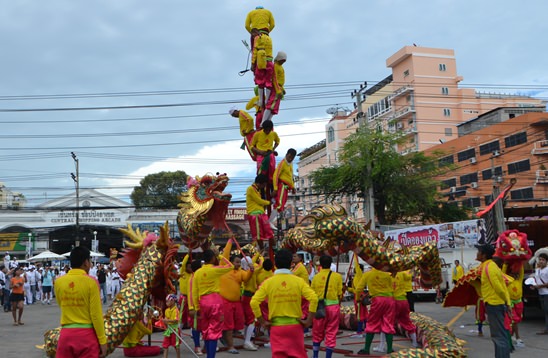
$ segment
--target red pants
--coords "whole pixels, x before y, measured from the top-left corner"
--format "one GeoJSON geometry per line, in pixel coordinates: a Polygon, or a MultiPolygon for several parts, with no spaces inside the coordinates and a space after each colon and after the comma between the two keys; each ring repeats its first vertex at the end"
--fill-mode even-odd
{"type": "Polygon", "coordinates": [[[358,321],[359,322],[367,321],[368,313],[367,306],[360,303],[355,298],[354,301],[354,305],[356,314],[356,318],[358,321]]]}
{"type": "Polygon", "coordinates": [[[182,310],[181,315],[181,322],[183,326],[190,326],[192,325],[192,321],[189,316],[188,299],[186,295],[181,294],[179,301],[179,304],[182,310]]]}
{"type": "Polygon", "coordinates": [[[222,337],[223,323],[224,325],[223,301],[222,297],[216,293],[201,296],[199,301],[200,311],[200,325],[202,330],[203,340],[216,340],[222,337]]]}
{"type": "Polygon", "coordinates": [[[314,343],[321,343],[325,338],[325,346],[332,348],[336,347],[336,336],[339,328],[340,312],[340,305],[338,304],[326,306],[326,315],[323,319],[318,319],[314,318],[312,331],[314,343]]]}
{"type": "Polygon", "coordinates": [[[176,334],[174,333],[172,333],[168,336],[164,336],[162,344],[162,348],[166,349],[170,347],[177,347],[180,345],[180,341],[176,334]]]}
{"type": "Polygon", "coordinates": [[[247,216],[250,228],[252,239],[253,241],[258,240],[267,241],[275,236],[274,235],[268,219],[267,215],[263,213],[258,215],[249,215],[247,216]]]}
{"type": "Polygon", "coordinates": [[[278,188],[276,196],[276,200],[274,208],[276,210],[281,213],[285,208],[285,204],[286,204],[289,191],[290,190],[288,185],[282,182],[278,182],[278,188]]]}
{"type": "Polygon", "coordinates": [[[411,333],[416,333],[416,327],[413,323],[410,318],[410,310],[408,301],[405,299],[403,300],[395,300],[395,306],[396,310],[395,319],[396,323],[400,325],[406,332],[411,333]]]}
{"type": "Polygon", "coordinates": [[[270,96],[267,100],[266,107],[266,109],[269,109],[273,115],[279,114],[278,113],[281,100],[281,98],[277,98],[276,91],[273,89],[271,92],[270,96]]]}
{"type": "Polygon", "coordinates": [[[482,299],[478,299],[477,305],[476,306],[475,315],[477,323],[485,322],[486,321],[486,317],[485,306],[484,302],[482,299]]]}
{"type": "Polygon", "coordinates": [[[394,326],[395,320],[395,301],[393,297],[376,296],[372,298],[372,303],[370,308],[365,333],[378,333],[382,332],[386,334],[395,334],[395,330],[394,326]]]}
{"type": "Polygon", "coordinates": [[[274,69],[274,63],[271,61],[267,61],[266,68],[267,69],[259,69],[257,66],[255,69],[254,76],[255,83],[260,89],[265,88],[271,88],[273,87],[272,80],[274,69]]]}
{"type": "Polygon", "coordinates": [[[99,357],[100,351],[99,343],[97,337],[93,328],[62,328],[60,331],[60,335],[57,348],[56,355],[57,358],[72,358],[76,357],[95,358],[99,357]]]}
{"type": "Polygon", "coordinates": [[[304,341],[303,328],[299,323],[294,325],[272,326],[270,330],[270,338],[272,358],[283,358],[287,357],[296,358],[307,358],[307,353],[304,347],[304,341]]]}
{"type": "Polygon", "coordinates": [[[273,175],[276,168],[276,161],[274,153],[271,153],[269,156],[265,157],[261,155],[257,155],[256,157],[257,167],[257,174],[262,174],[268,177],[269,179],[269,183],[273,183],[273,175]]]}
{"type": "Polygon", "coordinates": [[[245,148],[248,153],[253,161],[256,161],[256,155],[251,149],[251,145],[253,137],[255,133],[256,132],[250,132],[252,133],[248,133],[244,138],[244,142],[245,148]]]}
{"type": "Polygon", "coordinates": [[[251,308],[250,303],[252,297],[244,294],[241,299],[243,312],[243,316],[245,325],[249,325],[251,324],[255,321],[255,317],[251,308]]]}
{"type": "Polygon", "coordinates": [[[223,329],[226,330],[240,330],[244,328],[244,316],[242,307],[242,303],[239,301],[234,302],[223,299],[224,322],[223,329]]]}

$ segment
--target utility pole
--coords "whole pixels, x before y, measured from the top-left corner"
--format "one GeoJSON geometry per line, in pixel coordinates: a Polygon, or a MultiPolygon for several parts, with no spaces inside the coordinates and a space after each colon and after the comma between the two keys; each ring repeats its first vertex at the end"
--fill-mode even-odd
{"type": "Polygon", "coordinates": [[[80,236],[79,213],[79,161],[75,153],[71,151],[71,155],[75,163],[76,172],[76,176],[74,173],[71,173],[71,176],[76,186],[76,232],[75,245],[76,247],[80,245],[80,236]]]}
{"type": "MultiPolygon", "coordinates": [[[[495,223],[497,232],[496,235],[497,236],[505,231],[506,231],[506,227],[504,218],[503,205],[503,200],[499,200],[495,205],[493,209],[494,209],[494,216],[496,224],[495,223]]],[[[499,196],[500,192],[500,182],[495,174],[495,169],[494,160],[496,156],[494,153],[491,157],[491,172],[493,180],[493,201],[499,196]]]]}
{"type": "MultiPolygon", "coordinates": [[[[356,116],[357,116],[360,127],[366,128],[364,130],[369,130],[367,122],[362,122],[362,118],[366,117],[362,111],[362,104],[365,100],[365,94],[367,86],[367,82],[363,82],[365,83],[361,84],[359,90],[355,90],[351,93],[352,97],[356,99],[356,103],[355,105],[357,112],[356,116]]],[[[375,217],[374,200],[374,196],[373,183],[367,188],[366,186],[365,191],[366,195],[364,199],[365,204],[363,208],[367,208],[365,215],[366,222],[371,222],[371,228],[375,230],[375,217]]],[[[369,176],[371,172],[371,163],[372,159],[370,154],[369,159],[367,165],[367,169],[369,176]]]]}

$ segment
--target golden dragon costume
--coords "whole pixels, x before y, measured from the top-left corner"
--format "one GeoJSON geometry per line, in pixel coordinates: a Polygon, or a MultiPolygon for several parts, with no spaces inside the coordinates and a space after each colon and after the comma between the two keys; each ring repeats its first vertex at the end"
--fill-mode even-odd
{"type": "Polygon", "coordinates": [[[335,204],[331,205],[327,204],[313,209],[301,222],[311,221],[307,226],[299,225],[289,230],[281,245],[292,250],[302,249],[317,254],[338,255],[342,253],[352,251],[369,264],[379,270],[396,272],[403,271],[416,267],[420,269],[423,288],[438,285],[442,282],[441,267],[437,245],[433,243],[396,250],[392,249],[389,242],[382,243],[372,231],[347,216],[346,210],[342,206],[335,204]]]}
{"type": "MultiPolygon", "coordinates": [[[[430,243],[420,246],[396,249],[392,243],[388,241],[383,242],[377,234],[347,216],[346,211],[342,206],[334,204],[315,207],[295,228],[290,229],[282,242],[282,246],[294,250],[303,249],[318,255],[325,254],[333,256],[350,251],[355,253],[370,265],[380,270],[395,272],[407,270],[416,267],[420,268],[422,285],[428,287],[438,285],[442,282],[441,269],[441,263],[436,243],[430,243]],[[308,221],[307,225],[301,224],[308,221]]],[[[417,337],[423,344],[422,348],[415,348],[403,349],[389,355],[392,357],[466,357],[462,341],[457,338],[443,325],[428,317],[413,312],[410,317],[417,327],[417,337]]],[[[354,307],[341,307],[341,324],[351,323],[354,313],[354,307]]]]}
{"type": "MultiPolygon", "coordinates": [[[[107,354],[112,353],[122,342],[134,324],[138,321],[151,294],[156,298],[164,300],[166,294],[176,292],[172,282],[177,277],[177,273],[174,269],[175,258],[179,245],[174,244],[169,236],[169,228],[167,222],[161,227],[159,238],[153,233],[134,231],[129,224],[127,229],[120,230],[131,240],[125,242],[127,248],[122,252],[123,258],[116,264],[121,277],[125,280],[120,292],[113,301],[104,316],[105,331],[108,345],[107,354]]],[[[56,328],[45,332],[45,344],[44,348],[48,357],[55,357],[57,343],[59,338],[60,328],[56,328]]]]}
{"type": "Polygon", "coordinates": [[[200,247],[203,249],[209,248],[210,242],[216,238],[228,238],[233,236],[232,232],[226,223],[225,218],[231,198],[231,194],[222,192],[228,184],[229,179],[227,174],[216,174],[218,175],[207,174],[202,177],[189,177],[187,184],[188,191],[181,194],[180,210],[177,217],[177,224],[183,244],[191,250],[200,247]]]}

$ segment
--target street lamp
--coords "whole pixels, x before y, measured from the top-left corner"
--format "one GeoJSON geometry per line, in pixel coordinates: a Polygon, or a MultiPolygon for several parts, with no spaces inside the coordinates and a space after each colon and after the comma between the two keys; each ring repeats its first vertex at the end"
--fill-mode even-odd
{"type": "MultiPolygon", "coordinates": [[[[94,238],[93,240],[92,247],[92,251],[97,252],[98,250],[97,232],[98,231],[93,231],[94,238]]],[[[96,262],[96,257],[94,257],[94,265],[96,262]]]]}
{"type": "Polygon", "coordinates": [[[27,259],[31,257],[32,256],[31,251],[32,253],[32,234],[30,231],[28,234],[28,239],[27,256],[28,254],[27,259]]]}

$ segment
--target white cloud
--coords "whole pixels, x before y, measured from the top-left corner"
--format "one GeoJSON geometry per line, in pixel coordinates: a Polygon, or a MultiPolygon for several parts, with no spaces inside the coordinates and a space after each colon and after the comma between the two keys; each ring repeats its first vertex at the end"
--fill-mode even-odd
{"type": "MultiPolygon", "coordinates": [[[[231,178],[249,178],[250,183],[255,174],[255,162],[251,161],[246,151],[240,149],[242,141],[226,141],[218,144],[204,146],[195,153],[190,155],[182,155],[177,157],[151,163],[128,174],[129,179],[109,179],[105,180],[108,187],[131,187],[139,185],[139,180],[147,175],[164,171],[172,171],[183,170],[189,175],[194,176],[220,172],[225,173],[231,178]]],[[[275,126],[276,131],[280,137],[280,144],[278,148],[278,162],[283,157],[289,148],[294,148],[298,152],[315,144],[325,138],[325,125],[327,121],[319,118],[303,118],[296,124],[275,126]]],[[[120,197],[128,197],[132,189],[115,189],[109,191],[109,195],[120,197]]],[[[246,186],[245,184],[232,187],[238,192],[233,194],[241,195],[246,186]]]]}

